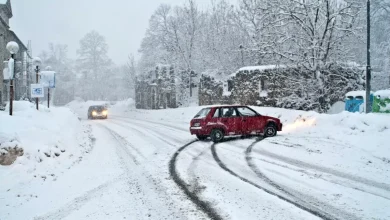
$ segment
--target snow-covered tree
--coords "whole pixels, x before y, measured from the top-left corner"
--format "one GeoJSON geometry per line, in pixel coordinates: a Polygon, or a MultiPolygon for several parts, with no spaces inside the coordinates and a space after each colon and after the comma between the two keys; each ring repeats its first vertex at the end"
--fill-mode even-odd
{"type": "Polygon", "coordinates": [[[74,96],[75,88],[76,78],[74,70],[74,62],[68,58],[68,49],[67,45],[63,44],[57,44],[49,43],[49,51],[42,51],[39,56],[43,60],[43,65],[40,69],[45,70],[49,67],[51,70],[56,72],[56,89],[53,91],[56,92],[52,95],[52,99],[55,105],[63,105],[73,100],[74,96]]]}
{"type": "Polygon", "coordinates": [[[379,89],[385,89],[390,88],[390,27],[389,23],[390,19],[390,0],[380,0],[376,1],[372,1],[372,19],[372,45],[372,65],[375,72],[380,74],[384,76],[381,81],[382,81],[382,85],[379,89]]]}
{"type": "Polygon", "coordinates": [[[106,94],[110,92],[110,87],[107,82],[115,79],[113,65],[111,61],[107,55],[108,50],[108,46],[105,40],[105,38],[96,31],[91,31],[84,36],[80,41],[80,47],[77,52],[78,56],[78,70],[82,76],[79,82],[78,87],[82,87],[80,96],[85,99],[102,100],[107,99],[106,94]]]}

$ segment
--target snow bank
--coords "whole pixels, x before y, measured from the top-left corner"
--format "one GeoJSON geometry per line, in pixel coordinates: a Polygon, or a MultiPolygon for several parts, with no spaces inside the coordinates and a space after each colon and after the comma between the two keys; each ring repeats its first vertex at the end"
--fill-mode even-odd
{"type": "Polygon", "coordinates": [[[9,117],[8,110],[0,113],[0,148],[7,149],[17,147],[23,149],[23,156],[19,157],[10,167],[0,167],[0,180],[5,178],[10,179],[9,175],[12,174],[22,178],[21,174],[26,172],[32,175],[37,175],[45,176],[48,174],[55,174],[62,170],[71,166],[82,157],[82,155],[91,150],[92,145],[89,140],[91,138],[88,127],[83,127],[75,114],[66,108],[47,108],[41,105],[39,112],[35,108],[35,104],[24,101],[14,101],[14,115],[9,117]]]}
{"type": "Polygon", "coordinates": [[[345,109],[345,103],[341,101],[337,102],[334,104],[332,106],[328,111],[327,113],[330,114],[337,114],[343,112],[345,109]]]}
{"type": "MultiPolygon", "coordinates": [[[[346,96],[347,97],[351,96],[353,97],[362,96],[364,99],[366,95],[366,91],[362,90],[363,91],[352,91],[347,93],[346,96]]],[[[370,93],[373,94],[373,92],[370,93]]]]}
{"type": "Polygon", "coordinates": [[[382,100],[383,99],[389,98],[390,100],[390,89],[386,90],[381,90],[374,93],[375,96],[379,96],[382,100]]]}

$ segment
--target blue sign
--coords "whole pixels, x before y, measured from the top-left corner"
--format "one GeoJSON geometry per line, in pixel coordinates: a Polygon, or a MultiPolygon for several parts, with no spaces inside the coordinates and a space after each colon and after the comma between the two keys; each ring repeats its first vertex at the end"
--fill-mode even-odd
{"type": "Polygon", "coordinates": [[[39,84],[31,84],[31,98],[43,98],[44,96],[44,90],[43,85],[39,84]]]}

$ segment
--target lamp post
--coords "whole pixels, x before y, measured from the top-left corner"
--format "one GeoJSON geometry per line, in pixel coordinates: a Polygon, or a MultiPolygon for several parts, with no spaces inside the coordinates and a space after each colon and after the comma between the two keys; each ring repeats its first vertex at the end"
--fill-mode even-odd
{"type": "Polygon", "coordinates": [[[12,116],[13,114],[13,108],[14,90],[14,84],[13,86],[14,81],[13,80],[15,72],[15,62],[14,58],[15,54],[19,51],[19,45],[15,42],[12,41],[7,44],[6,49],[10,52],[11,56],[11,57],[8,64],[10,77],[10,98],[9,115],[12,116]]]}
{"type": "Polygon", "coordinates": [[[243,45],[240,45],[239,48],[241,52],[241,64],[243,68],[244,66],[244,57],[243,52],[244,48],[243,45]]]}
{"type": "Polygon", "coordinates": [[[370,36],[370,31],[371,33],[370,26],[371,25],[370,18],[370,0],[367,0],[367,58],[366,77],[366,98],[365,107],[366,113],[370,113],[371,111],[371,98],[370,100],[371,94],[371,62],[370,55],[371,57],[370,36]]]}
{"type": "MultiPolygon", "coordinates": [[[[39,82],[39,75],[38,75],[40,70],[39,67],[40,66],[42,62],[40,58],[39,57],[36,57],[33,59],[33,63],[36,68],[35,67],[36,75],[36,84],[40,83],[39,82]]],[[[39,98],[36,98],[36,109],[39,110],[39,98]]]]}
{"type": "MultiPolygon", "coordinates": [[[[48,90],[47,105],[49,109],[50,107],[50,86],[49,84],[48,90]]],[[[51,71],[52,69],[52,67],[50,66],[48,66],[44,69],[47,71],[51,71]]]]}

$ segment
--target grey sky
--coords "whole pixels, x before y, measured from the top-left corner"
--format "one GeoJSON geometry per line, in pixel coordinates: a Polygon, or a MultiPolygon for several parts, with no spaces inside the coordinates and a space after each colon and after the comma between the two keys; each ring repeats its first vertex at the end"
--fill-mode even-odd
{"type": "MultiPolygon", "coordinates": [[[[47,49],[48,42],[66,44],[69,46],[69,58],[76,58],[76,51],[79,46],[79,40],[88,32],[92,30],[96,30],[101,34],[105,36],[109,47],[109,56],[118,64],[124,63],[127,59],[128,54],[132,53],[136,55],[139,46],[147,28],[150,16],[161,3],[167,3],[175,5],[179,5],[184,4],[185,0],[11,0],[14,16],[10,22],[11,29],[15,31],[22,41],[27,44],[28,39],[32,41],[33,55],[38,55],[42,50],[47,49]]],[[[198,5],[202,8],[206,8],[212,0],[197,0],[198,5]]]]}

